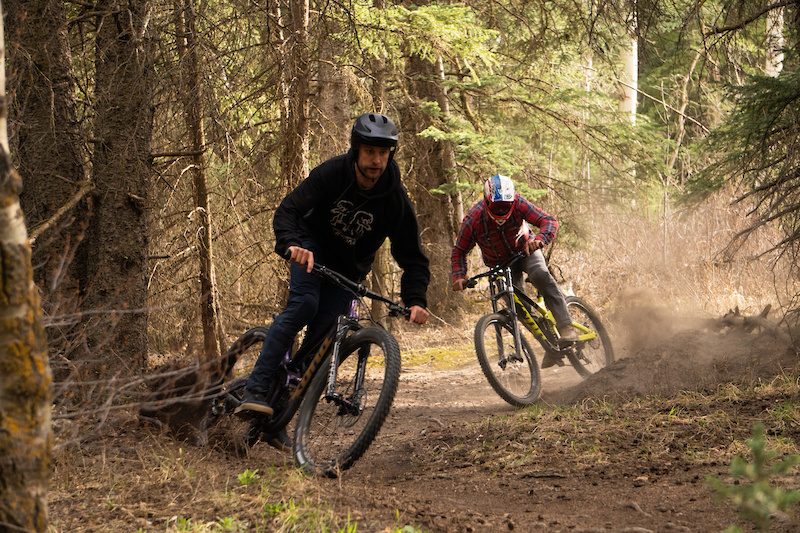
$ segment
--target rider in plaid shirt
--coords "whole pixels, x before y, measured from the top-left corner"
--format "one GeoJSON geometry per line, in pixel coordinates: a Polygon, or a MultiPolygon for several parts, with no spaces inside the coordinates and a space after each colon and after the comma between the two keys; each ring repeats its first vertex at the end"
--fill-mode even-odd
{"type": "MultiPolygon", "coordinates": [[[[456,292],[463,290],[467,272],[466,254],[477,244],[481,251],[484,263],[489,267],[497,266],[518,251],[523,251],[527,257],[512,266],[515,284],[522,286],[523,271],[543,297],[548,308],[553,312],[562,343],[566,344],[577,341],[578,337],[571,320],[563,294],[548,269],[541,249],[552,241],[558,228],[558,221],[515,192],[513,183],[508,177],[497,174],[485,182],[484,199],[477,202],[464,217],[451,257],[453,288],[456,292]],[[536,235],[531,230],[529,224],[540,228],[536,235]]],[[[542,368],[563,363],[558,356],[548,353],[542,361],[542,368]]]]}

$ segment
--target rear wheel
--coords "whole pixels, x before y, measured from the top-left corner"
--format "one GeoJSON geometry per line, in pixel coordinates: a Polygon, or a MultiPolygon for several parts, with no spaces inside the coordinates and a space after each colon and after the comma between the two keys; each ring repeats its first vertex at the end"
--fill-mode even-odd
{"type": "Polygon", "coordinates": [[[398,386],[401,361],[400,352],[397,342],[386,330],[376,327],[369,327],[355,332],[342,343],[340,351],[341,362],[337,374],[334,391],[337,399],[325,399],[330,364],[330,357],[320,368],[311,382],[301,405],[295,430],[294,455],[296,465],[311,473],[336,477],[340,471],[348,468],[363,455],[377,435],[388,414],[398,386]]]}
{"type": "MultiPolygon", "coordinates": [[[[268,326],[260,326],[251,329],[242,334],[232,345],[223,358],[230,370],[239,362],[252,366],[260,353],[269,328],[268,326]]],[[[212,399],[211,420],[215,421],[222,415],[232,416],[235,409],[241,404],[247,380],[246,378],[235,378],[225,384],[224,389],[212,399]]]]}
{"type": "Polygon", "coordinates": [[[522,407],[533,404],[540,398],[542,387],[539,367],[528,342],[520,332],[522,353],[516,353],[514,338],[514,328],[510,318],[506,315],[497,313],[486,315],[480,318],[476,326],[474,337],[476,354],[484,374],[495,392],[508,403],[516,407],[522,407]]]}
{"type": "MultiPolygon", "coordinates": [[[[249,448],[261,441],[265,442],[282,451],[288,451],[291,441],[283,426],[277,426],[271,418],[254,418],[247,420],[234,415],[234,411],[242,402],[247,382],[247,378],[238,378],[228,384],[223,392],[215,398],[213,412],[216,417],[223,414],[230,416],[232,426],[236,426],[236,439],[240,438],[249,448]]],[[[248,330],[238,338],[227,352],[226,357],[235,362],[242,361],[248,366],[253,366],[260,353],[268,331],[269,326],[260,326],[248,330]]]]}
{"type": "MultiPolygon", "coordinates": [[[[573,350],[568,351],[567,358],[578,373],[583,377],[587,377],[597,372],[601,369],[611,364],[614,360],[612,344],[608,333],[595,310],[588,303],[577,297],[572,296],[565,298],[572,321],[593,334],[593,338],[577,342],[573,350]]],[[[583,339],[588,333],[579,327],[578,336],[583,339]]]]}

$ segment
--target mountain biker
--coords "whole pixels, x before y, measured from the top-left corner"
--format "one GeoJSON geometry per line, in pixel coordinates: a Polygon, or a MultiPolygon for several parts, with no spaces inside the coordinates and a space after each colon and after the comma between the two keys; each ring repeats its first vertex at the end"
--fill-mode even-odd
{"type": "Polygon", "coordinates": [[[392,255],[404,272],[401,279],[401,298],[411,311],[409,321],[423,325],[428,319],[426,293],[430,278],[429,261],[422,249],[415,210],[401,181],[399,167],[394,157],[399,134],[392,120],[379,113],[368,113],[358,117],[352,126],[349,151],[324,162],[312,170],[306,179],[283,199],[274,215],[275,252],[291,261],[288,303],[282,312],[275,317],[247,383],[243,403],[234,411],[243,416],[272,416],[273,410],[267,400],[268,390],[283,357],[302,328],[308,326],[300,350],[311,348],[328,333],[338,316],[347,310],[352,294],[311,274],[316,261],[356,282],[362,282],[370,271],[375,254],[388,236],[392,255]]]}
{"type": "MultiPolygon", "coordinates": [[[[552,241],[558,228],[557,220],[515,192],[514,184],[509,177],[498,174],[484,182],[484,199],[477,201],[464,217],[451,256],[453,291],[462,291],[466,280],[467,268],[466,254],[477,244],[481,251],[484,264],[491,268],[502,263],[520,250],[527,256],[513,265],[512,270],[515,285],[522,286],[523,270],[543,297],[547,306],[553,313],[560,336],[559,344],[565,346],[578,340],[578,335],[572,323],[563,294],[548,269],[541,249],[552,241]],[[536,235],[531,230],[529,224],[540,228],[536,235]]],[[[560,356],[547,351],[541,365],[543,369],[557,364],[563,364],[560,356]]]]}

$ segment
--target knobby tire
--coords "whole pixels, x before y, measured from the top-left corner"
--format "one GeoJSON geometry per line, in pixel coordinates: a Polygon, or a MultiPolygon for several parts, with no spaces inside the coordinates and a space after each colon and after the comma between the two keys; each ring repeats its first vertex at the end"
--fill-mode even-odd
{"type": "MultiPolygon", "coordinates": [[[[247,378],[237,378],[227,384],[221,398],[224,402],[223,406],[218,405],[216,415],[226,414],[230,417],[231,425],[239,427],[234,430],[247,446],[251,447],[260,441],[266,442],[276,437],[272,433],[272,429],[266,432],[269,421],[256,419],[249,420],[243,420],[232,414],[235,408],[243,400],[247,378]]],[[[269,330],[269,326],[258,326],[244,332],[232,345],[225,356],[234,362],[240,361],[249,353],[254,360],[260,353],[269,330]]],[[[284,428],[273,430],[277,432],[285,432],[284,428]]],[[[284,433],[284,437],[288,440],[288,436],[284,433]]]]}
{"type": "Polygon", "coordinates": [[[572,320],[592,330],[597,334],[597,338],[578,343],[575,348],[567,353],[567,358],[578,374],[585,378],[614,362],[614,355],[610,337],[596,311],[586,302],[579,297],[569,296],[566,301],[572,320]]]}
{"type": "Polygon", "coordinates": [[[398,387],[401,362],[400,350],[396,340],[384,328],[370,327],[355,332],[342,343],[340,353],[341,362],[338,370],[335,391],[347,398],[357,397],[362,403],[360,412],[344,412],[333,402],[326,401],[324,397],[331,362],[330,357],[325,361],[312,380],[301,404],[295,429],[294,448],[295,464],[309,473],[335,477],[341,471],[351,467],[365,452],[374,440],[388,415],[398,387]],[[368,350],[367,375],[362,389],[354,392],[355,376],[360,352],[368,350]]]}
{"type": "Polygon", "coordinates": [[[510,360],[509,356],[515,353],[514,330],[511,320],[506,314],[492,313],[480,318],[475,329],[474,340],[477,357],[483,372],[492,388],[503,400],[516,407],[522,407],[534,404],[541,397],[542,387],[540,370],[530,345],[524,336],[520,337],[523,353],[510,360]],[[501,358],[500,344],[504,350],[501,358]]]}

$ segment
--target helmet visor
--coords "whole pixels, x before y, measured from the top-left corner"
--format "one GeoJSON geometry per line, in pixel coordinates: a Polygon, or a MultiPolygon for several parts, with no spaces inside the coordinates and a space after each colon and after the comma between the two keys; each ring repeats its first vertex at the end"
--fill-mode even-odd
{"type": "Polygon", "coordinates": [[[488,208],[493,215],[501,217],[508,214],[511,210],[514,202],[490,202],[488,208]]]}

